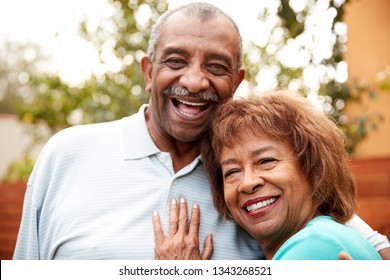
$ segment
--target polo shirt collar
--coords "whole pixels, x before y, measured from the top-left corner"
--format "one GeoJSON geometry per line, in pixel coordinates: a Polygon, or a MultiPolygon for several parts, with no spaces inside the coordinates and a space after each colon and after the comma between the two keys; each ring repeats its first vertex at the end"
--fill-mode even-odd
{"type": "Polygon", "coordinates": [[[146,124],[145,115],[145,111],[148,106],[147,104],[142,105],[137,113],[131,116],[123,118],[121,121],[121,136],[123,155],[124,159],[137,159],[149,156],[160,152],[152,140],[148,131],[146,124]]]}
{"type": "MultiPolygon", "coordinates": [[[[149,104],[143,104],[140,108],[137,114],[126,117],[121,120],[121,139],[122,143],[123,158],[129,160],[142,158],[155,154],[162,152],[158,148],[154,143],[151,138],[146,125],[145,111],[149,104]]],[[[198,155],[195,159],[196,164],[203,161],[201,155],[198,155]]]]}

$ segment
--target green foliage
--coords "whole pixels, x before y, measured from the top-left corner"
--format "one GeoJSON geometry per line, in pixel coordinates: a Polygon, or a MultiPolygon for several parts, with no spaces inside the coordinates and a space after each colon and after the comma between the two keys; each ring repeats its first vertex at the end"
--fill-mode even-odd
{"type": "MultiPolygon", "coordinates": [[[[107,64],[106,53],[112,53],[120,66],[115,70],[102,71],[98,74],[94,73],[80,85],[71,85],[63,81],[57,73],[41,72],[41,62],[49,58],[42,56],[37,46],[23,46],[4,42],[0,54],[0,112],[17,112],[22,121],[31,124],[45,123],[49,128],[51,133],[72,125],[114,120],[131,114],[137,111],[140,105],[148,101],[148,96],[144,91],[144,81],[140,69],[140,59],[146,51],[152,25],[167,8],[167,0],[108,0],[115,10],[112,17],[92,28],[87,19],[80,23],[79,35],[92,45],[97,51],[101,65],[107,64]],[[137,13],[143,9],[149,11],[149,16],[141,22],[137,20],[137,13]]],[[[390,67],[378,75],[378,81],[373,85],[364,85],[352,79],[347,83],[338,81],[333,74],[342,63],[346,37],[336,29],[341,26],[345,8],[337,1],[321,1],[313,0],[305,1],[305,6],[300,9],[294,8],[288,0],[280,0],[277,10],[265,6],[273,1],[262,1],[263,8],[258,17],[259,21],[273,27],[269,31],[266,41],[250,43],[245,52],[244,63],[249,90],[253,94],[261,93],[261,86],[272,79],[272,88],[289,88],[300,91],[304,96],[310,96],[313,92],[318,93],[318,100],[325,112],[329,114],[346,134],[348,152],[353,153],[357,143],[363,140],[377,125],[381,119],[381,115],[366,115],[351,119],[346,116],[345,109],[347,105],[354,102],[359,103],[366,98],[375,99],[379,91],[388,91],[390,87],[390,67]],[[315,48],[309,44],[301,44],[310,28],[309,22],[313,19],[313,11],[316,4],[327,5],[327,12],[334,15],[330,26],[333,42],[330,56],[319,58],[315,55],[315,48]],[[308,62],[295,65],[290,65],[283,60],[280,55],[287,46],[298,43],[298,51],[306,54],[302,59],[308,62]],[[309,72],[320,69],[323,73],[318,79],[318,87],[307,84],[304,77],[309,72]]],[[[8,178],[27,178],[33,163],[27,156],[21,162],[13,164],[10,168],[8,178]]],[[[265,31],[256,31],[260,37],[265,31]]],[[[319,34],[312,34],[313,39],[319,34]]]]}
{"type": "Polygon", "coordinates": [[[287,29],[289,33],[291,38],[295,38],[299,35],[304,31],[304,23],[300,20],[298,20],[297,15],[294,11],[289,4],[289,0],[281,0],[281,4],[277,14],[283,22],[283,26],[287,29]]]}
{"type": "Polygon", "coordinates": [[[32,62],[42,58],[37,45],[31,43],[27,44],[22,44],[13,42],[3,37],[0,41],[0,113],[11,114],[15,114],[16,112],[15,107],[19,104],[24,102],[24,100],[28,99],[30,89],[28,85],[28,81],[30,77],[30,73],[36,72],[36,64],[32,62]]]}
{"type": "Polygon", "coordinates": [[[32,170],[35,163],[35,160],[34,160],[27,156],[24,156],[22,160],[16,161],[10,164],[7,171],[6,175],[4,179],[5,182],[15,182],[22,181],[26,182],[32,170]]]}
{"type": "MultiPolygon", "coordinates": [[[[274,81],[271,88],[288,88],[297,90],[305,96],[311,97],[318,94],[317,102],[328,115],[335,121],[345,134],[346,138],[347,151],[352,154],[357,146],[369,133],[377,128],[378,122],[382,121],[382,116],[378,114],[360,116],[353,118],[348,118],[345,112],[348,105],[352,103],[360,103],[367,98],[376,100],[378,93],[389,88],[390,76],[386,76],[387,70],[380,74],[381,79],[372,85],[362,85],[357,81],[350,78],[348,82],[339,82],[335,74],[342,65],[346,36],[340,30],[344,13],[344,5],[349,1],[321,1],[311,0],[305,2],[305,8],[294,10],[289,0],[281,0],[277,13],[278,19],[271,29],[266,43],[258,44],[254,43],[250,44],[244,59],[247,72],[246,78],[249,83],[252,95],[262,92],[258,88],[272,78],[274,81]],[[330,26],[331,35],[330,40],[334,40],[330,57],[317,58],[315,49],[321,46],[315,45],[316,40],[321,40],[320,36],[326,35],[311,31],[317,27],[312,21],[319,15],[314,15],[314,11],[319,9],[320,4],[324,11],[322,15],[333,16],[330,26]],[[303,60],[308,60],[297,65],[289,65],[280,57],[287,45],[298,45],[296,53],[304,53],[303,60]],[[316,72],[320,72],[319,76],[313,76],[312,80],[318,79],[317,84],[313,86],[313,81],[304,78],[305,74],[316,72]],[[268,71],[268,75],[261,78],[263,73],[268,71]],[[310,43],[302,45],[302,41],[310,43]]],[[[269,24],[273,21],[274,14],[271,7],[265,7],[259,15],[259,20],[269,24]]]]}
{"type": "MultiPolygon", "coordinates": [[[[110,22],[104,22],[95,29],[91,28],[86,20],[80,23],[79,35],[94,46],[98,53],[102,66],[107,62],[104,53],[113,52],[120,67],[115,71],[108,71],[98,74],[94,74],[80,85],[70,85],[62,80],[58,74],[38,71],[39,63],[49,58],[39,57],[39,49],[35,46],[24,46],[13,44],[8,46],[8,52],[3,52],[0,58],[4,63],[0,63],[0,112],[7,113],[16,112],[23,122],[31,124],[46,124],[52,134],[66,127],[73,125],[114,120],[135,113],[141,105],[148,102],[148,96],[144,91],[144,82],[140,67],[140,59],[146,51],[151,28],[158,16],[168,8],[165,0],[119,0],[109,1],[116,11],[110,22]],[[149,10],[150,17],[141,24],[136,21],[136,14],[140,8],[145,8],[149,10]],[[31,53],[32,47],[36,53],[32,56],[25,56],[26,51],[31,53]],[[22,55],[14,56],[15,52],[22,55]],[[25,57],[32,57],[32,59],[25,59],[25,57]],[[15,57],[11,66],[11,60],[15,57]]],[[[27,150],[25,159],[12,163],[7,173],[6,180],[26,180],[32,169],[33,161],[27,156],[31,153],[27,150]]],[[[44,137],[35,130],[33,137],[38,141],[44,137]]]]}
{"type": "Polygon", "coordinates": [[[101,74],[94,74],[81,85],[70,85],[66,83],[55,73],[33,73],[29,79],[30,99],[17,104],[16,110],[22,121],[34,124],[42,122],[47,124],[52,133],[69,126],[79,124],[108,121],[116,119],[135,113],[143,103],[147,103],[149,97],[144,91],[144,82],[140,67],[140,59],[146,50],[151,27],[160,14],[166,10],[167,4],[165,0],[133,0],[129,1],[119,0],[110,2],[117,12],[110,22],[98,26],[96,30],[89,27],[87,21],[80,23],[80,35],[93,44],[99,55],[102,66],[107,62],[103,55],[109,51],[113,52],[120,67],[117,71],[107,71],[101,74]],[[140,25],[136,20],[136,13],[141,8],[146,6],[150,11],[150,17],[140,25]],[[115,42],[111,47],[107,42],[115,42]]]}

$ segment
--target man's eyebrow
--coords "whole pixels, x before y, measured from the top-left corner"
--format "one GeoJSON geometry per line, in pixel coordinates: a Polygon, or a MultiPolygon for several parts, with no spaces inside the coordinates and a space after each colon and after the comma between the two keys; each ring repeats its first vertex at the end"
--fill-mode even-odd
{"type": "MultiPolygon", "coordinates": [[[[176,54],[185,56],[189,54],[188,50],[185,49],[180,47],[174,46],[166,46],[162,51],[162,56],[166,56],[172,54],[176,54]]],[[[222,53],[214,52],[213,52],[206,55],[206,59],[214,59],[218,60],[223,61],[228,64],[229,69],[230,68],[233,68],[233,62],[231,57],[222,53]]]]}
{"type": "Polygon", "coordinates": [[[233,64],[231,57],[222,53],[211,53],[207,55],[208,60],[209,59],[214,59],[226,62],[228,64],[229,68],[232,68],[232,64],[233,64]]]}
{"type": "Polygon", "coordinates": [[[189,52],[182,48],[173,46],[167,46],[169,47],[165,47],[162,51],[162,54],[163,56],[173,54],[185,55],[189,52]]]}

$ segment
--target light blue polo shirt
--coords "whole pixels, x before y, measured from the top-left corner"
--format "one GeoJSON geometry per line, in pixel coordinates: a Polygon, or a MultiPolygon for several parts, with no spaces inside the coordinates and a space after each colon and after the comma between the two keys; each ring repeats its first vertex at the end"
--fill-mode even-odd
{"type": "Polygon", "coordinates": [[[187,200],[190,208],[195,202],[201,207],[200,247],[203,248],[203,242],[209,233],[214,234],[214,248],[213,259],[260,259],[264,258],[259,245],[240,228],[230,221],[223,221],[214,208],[208,183],[203,170],[200,156],[187,166],[175,174],[172,167],[170,154],[160,151],[151,140],[146,127],[144,112],[147,105],[143,105],[137,114],[112,122],[71,127],[58,133],[49,140],[42,151],[28,182],[21,226],[13,259],[137,259],[154,259],[154,237],[152,220],[153,210],[159,212],[165,233],[168,232],[169,206],[172,199],[184,196],[187,200]]]}

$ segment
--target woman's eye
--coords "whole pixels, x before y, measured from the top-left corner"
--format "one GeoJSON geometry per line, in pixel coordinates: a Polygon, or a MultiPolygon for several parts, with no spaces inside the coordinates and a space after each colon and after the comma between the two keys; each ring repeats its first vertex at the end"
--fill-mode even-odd
{"type": "Polygon", "coordinates": [[[266,164],[275,162],[277,160],[274,158],[263,158],[259,160],[258,163],[259,164],[266,164]]]}
{"type": "Polygon", "coordinates": [[[213,63],[211,64],[206,65],[206,70],[215,75],[223,75],[229,72],[229,68],[223,65],[218,63],[213,63]]]}
{"type": "Polygon", "coordinates": [[[224,177],[225,179],[229,177],[238,172],[238,170],[229,170],[224,173],[224,177]]]}

